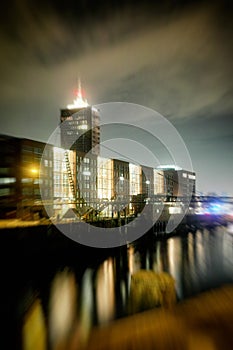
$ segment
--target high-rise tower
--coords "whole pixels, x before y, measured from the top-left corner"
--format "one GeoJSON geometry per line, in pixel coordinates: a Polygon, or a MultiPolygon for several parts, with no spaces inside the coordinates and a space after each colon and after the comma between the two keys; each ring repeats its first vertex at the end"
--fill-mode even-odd
{"type": "MultiPolygon", "coordinates": [[[[89,105],[83,97],[80,80],[79,81],[78,88],[75,94],[76,97],[72,104],[68,105],[66,109],[61,109],[60,121],[61,137],[61,148],[68,149],[75,151],[75,167],[74,176],[69,175],[70,188],[72,188],[80,209],[82,206],[89,207],[96,207],[97,189],[97,185],[96,181],[97,173],[97,156],[99,155],[100,133],[100,128],[99,124],[100,120],[99,113],[97,109],[89,105]]],[[[69,161],[66,161],[68,169],[69,171],[69,161]]]]}
{"type": "Polygon", "coordinates": [[[87,102],[83,97],[80,80],[79,81],[78,88],[75,93],[76,97],[73,102],[73,104],[69,104],[66,109],[61,109],[60,122],[61,120],[61,147],[66,148],[73,149],[81,153],[86,153],[90,152],[92,154],[99,155],[100,130],[99,125],[99,114],[97,109],[91,106],[89,106],[87,102]]]}

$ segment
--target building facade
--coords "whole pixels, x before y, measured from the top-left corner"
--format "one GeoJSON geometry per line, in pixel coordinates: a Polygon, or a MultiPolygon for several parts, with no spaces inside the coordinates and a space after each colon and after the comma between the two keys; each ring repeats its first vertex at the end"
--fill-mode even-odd
{"type": "MultiPolygon", "coordinates": [[[[74,188],[73,195],[79,207],[95,207],[97,202],[97,156],[99,155],[100,135],[100,117],[97,109],[88,105],[87,101],[83,99],[80,81],[79,86],[73,104],[68,105],[66,109],[61,109],[60,119],[61,139],[61,145],[63,149],[72,150],[75,154],[75,172],[69,177],[70,185],[74,188]]],[[[68,169],[72,167],[67,160],[66,165],[68,169]]]]}
{"type": "Polygon", "coordinates": [[[34,208],[34,212],[41,213],[43,205],[42,204],[41,199],[47,200],[52,198],[53,194],[53,147],[48,145],[46,153],[43,158],[43,162],[41,164],[42,156],[45,147],[45,143],[29,139],[13,137],[5,135],[0,135],[0,154],[1,158],[0,175],[0,217],[5,218],[20,217],[31,218],[34,214],[31,208],[34,208]],[[41,183],[43,188],[42,193],[40,187],[41,183]]]}
{"type": "Polygon", "coordinates": [[[103,158],[94,154],[81,152],[77,149],[64,149],[33,140],[0,135],[0,154],[1,158],[0,175],[0,218],[10,217],[31,218],[36,211],[41,215],[43,204],[49,204],[51,209],[50,214],[62,216],[68,208],[77,208],[81,216],[88,212],[97,211],[100,217],[116,217],[120,215],[129,215],[141,212],[146,203],[156,203],[160,200],[165,202],[176,201],[183,203],[195,195],[195,188],[196,178],[195,173],[175,167],[167,166],[156,169],[131,163],[118,159],[111,159],[103,158]]]}
{"type": "Polygon", "coordinates": [[[99,121],[99,113],[96,109],[91,106],[83,107],[79,107],[74,105],[70,105],[71,108],[61,109],[60,121],[61,121],[60,127],[61,129],[61,147],[65,149],[72,149],[82,153],[90,153],[94,155],[98,155],[99,153],[100,134],[99,121]]]}
{"type": "Polygon", "coordinates": [[[158,171],[159,171],[163,173],[164,181],[164,190],[163,192],[169,197],[175,197],[188,198],[194,196],[196,192],[196,176],[194,172],[189,172],[191,171],[184,170],[176,166],[162,166],[158,171]]]}
{"type": "Polygon", "coordinates": [[[109,159],[100,157],[100,118],[99,111],[88,105],[87,101],[83,99],[80,82],[75,99],[67,108],[61,109],[60,117],[61,147],[57,147],[33,140],[0,135],[0,155],[1,159],[0,174],[0,217],[13,216],[24,217],[26,212],[45,203],[49,206],[49,216],[56,215],[62,216],[67,209],[75,208],[81,217],[87,218],[86,214],[95,212],[107,217],[125,216],[141,212],[145,205],[177,198],[189,198],[195,194],[195,173],[173,166],[162,166],[156,169],[118,159],[109,159]]]}

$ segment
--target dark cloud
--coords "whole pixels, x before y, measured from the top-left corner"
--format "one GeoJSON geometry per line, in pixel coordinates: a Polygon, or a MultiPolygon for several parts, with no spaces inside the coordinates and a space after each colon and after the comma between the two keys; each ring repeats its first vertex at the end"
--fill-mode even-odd
{"type": "MultiPolygon", "coordinates": [[[[78,75],[82,77],[87,93],[87,98],[93,104],[115,101],[123,101],[141,104],[154,109],[169,119],[177,128],[190,148],[195,165],[205,176],[214,163],[214,155],[209,156],[208,141],[219,157],[218,146],[224,154],[224,147],[229,147],[232,131],[233,93],[232,72],[232,38],[231,1],[169,1],[159,2],[121,1],[40,1],[12,0],[1,3],[0,37],[1,53],[1,83],[0,87],[1,101],[0,107],[1,121],[1,132],[16,135],[46,140],[57,125],[59,118],[59,109],[70,103],[78,75]],[[199,161],[201,148],[209,162],[199,161]]],[[[227,150],[224,163],[232,177],[232,169],[228,164],[232,161],[227,150]]],[[[154,120],[148,120],[152,128],[154,120]]]]}

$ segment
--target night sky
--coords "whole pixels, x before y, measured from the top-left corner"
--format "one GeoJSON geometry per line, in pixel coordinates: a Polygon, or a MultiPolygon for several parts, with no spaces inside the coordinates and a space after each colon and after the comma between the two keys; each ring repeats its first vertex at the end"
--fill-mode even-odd
{"type": "Polygon", "coordinates": [[[231,1],[157,1],[151,2],[129,1],[45,1],[10,0],[1,2],[0,20],[1,64],[0,106],[1,124],[0,133],[46,141],[59,122],[59,110],[72,102],[77,79],[80,75],[89,104],[117,101],[136,103],[156,110],[170,121],[177,129],[183,138],[191,155],[193,167],[197,174],[197,187],[199,191],[233,194],[233,47],[233,14],[231,1]]]}

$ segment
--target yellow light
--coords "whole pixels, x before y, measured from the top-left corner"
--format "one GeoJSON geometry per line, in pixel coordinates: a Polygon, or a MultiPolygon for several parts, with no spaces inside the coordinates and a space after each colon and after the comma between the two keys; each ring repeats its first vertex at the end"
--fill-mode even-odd
{"type": "Polygon", "coordinates": [[[32,168],[31,171],[32,174],[37,174],[38,172],[38,170],[34,168],[32,168]]]}

